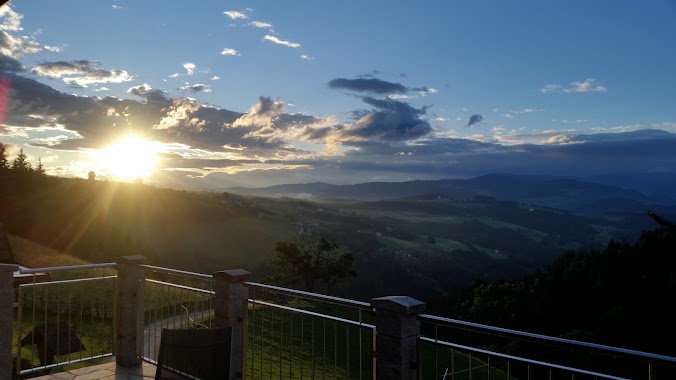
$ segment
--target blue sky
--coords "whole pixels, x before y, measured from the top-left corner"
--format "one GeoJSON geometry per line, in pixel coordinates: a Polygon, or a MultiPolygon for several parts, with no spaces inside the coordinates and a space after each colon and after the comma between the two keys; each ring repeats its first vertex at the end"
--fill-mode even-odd
{"type": "Polygon", "coordinates": [[[38,2],[17,0],[2,8],[0,49],[2,73],[12,81],[1,139],[15,152],[22,147],[35,162],[40,156],[50,174],[83,177],[92,169],[103,179],[116,174],[97,152],[131,133],[149,142],[139,148],[153,150],[156,157],[154,168],[142,175],[147,183],[186,188],[217,188],[320,181],[338,183],[467,177],[498,171],[581,176],[623,171],[674,171],[676,119],[676,2],[586,1],[547,2],[523,1],[313,2],[243,1],[182,3],[82,1],[38,2]]]}

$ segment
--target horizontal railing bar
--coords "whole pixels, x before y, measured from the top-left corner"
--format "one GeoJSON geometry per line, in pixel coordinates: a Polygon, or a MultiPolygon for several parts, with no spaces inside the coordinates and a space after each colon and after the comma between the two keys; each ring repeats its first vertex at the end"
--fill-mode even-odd
{"type": "Polygon", "coordinates": [[[369,311],[373,310],[369,303],[343,298],[325,295],[303,291],[281,287],[266,284],[251,282],[244,282],[247,286],[272,292],[286,294],[305,298],[315,300],[347,306],[358,308],[369,311]]]}
{"type": "Polygon", "coordinates": [[[157,365],[158,363],[158,362],[149,357],[143,356],[142,355],[142,360],[143,360],[154,365],[157,365]]]}
{"type": "Polygon", "coordinates": [[[165,282],[151,279],[147,279],[144,281],[152,283],[180,289],[198,292],[205,294],[214,295],[215,293],[214,291],[210,291],[205,289],[196,288],[183,285],[173,284],[174,283],[165,282]]]}
{"type": "Polygon", "coordinates": [[[19,285],[20,288],[38,286],[58,285],[59,284],[75,283],[93,281],[103,280],[110,279],[114,279],[118,276],[103,276],[101,277],[95,277],[79,279],[60,280],[56,281],[39,282],[22,284],[19,285]]]}
{"type": "Polygon", "coordinates": [[[376,327],[374,325],[333,316],[318,313],[309,311],[276,304],[260,301],[249,299],[249,303],[256,305],[261,305],[275,308],[283,310],[317,317],[343,323],[366,328],[373,329],[376,327]]]}
{"type": "Polygon", "coordinates": [[[53,272],[73,270],[97,269],[102,268],[112,268],[118,265],[115,263],[100,263],[98,264],[88,264],[67,266],[49,267],[38,268],[24,269],[20,270],[20,274],[38,274],[48,272],[53,272]]]}
{"type": "Polygon", "coordinates": [[[213,276],[211,275],[201,273],[185,271],[176,269],[161,267],[143,264],[138,267],[140,267],[157,272],[165,273],[174,274],[203,279],[213,279],[213,276]]]}
{"type": "Polygon", "coordinates": [[[485,330],[508,335],[519,336],[539,340],[582,347],[621,354],[625,355],[663,361],[676,364],[676,358],[664,355],[657,354],[605,345],[556,337],[533,333],[526,332],[470,322],[452,319],[426,314],[420,314],[417,319],[432,323],[436,323],[452,327],[462,326],[474,330],[485,330]]]}
{"type": "Polygon", "coordinates": [[[452,343],[425,337],[420,337],[420,340],[430,343],[463,350],[470,351],[506,359],[552,368],[598,377],[613,380],[631,380],[629,379],[585,370],[576,368],[559,365],[551,363],[534,360],[495,352],[472,347],[452,343]]]}
{"type": "Polygon", "coordinates": [[[44,366],[34,367],[30,369],[20,371],[20,375],[22,375],[38,371],[43,371],[41,370],[49,369],[67,364],[71,364],[81,362],[97,359],[111,357],[113,356],[112,352],[107,354],[98,355],[85,358],[78,359],[66,362],[57,363],[44,366]]]}

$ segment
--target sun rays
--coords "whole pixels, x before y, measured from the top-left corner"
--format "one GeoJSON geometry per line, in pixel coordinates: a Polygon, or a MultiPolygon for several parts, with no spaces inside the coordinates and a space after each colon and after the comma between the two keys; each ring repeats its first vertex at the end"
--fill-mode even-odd
{"type": "Polygon", "coordinates": [[[107,174],[119,180],[130,180],[147,178],[151,175],[157,161],[156,153],[157,149],[156,143],[148,141],[136,136],[128,136],[118,140],[112,144],[93,153],[97,168],[103,174],[107,174]]]}

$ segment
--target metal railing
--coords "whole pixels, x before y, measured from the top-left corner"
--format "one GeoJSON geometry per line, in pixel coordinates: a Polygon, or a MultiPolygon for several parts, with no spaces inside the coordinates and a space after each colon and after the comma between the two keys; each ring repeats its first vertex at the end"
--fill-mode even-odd
{"type": "Polygon", "coordinates": [[[142,355],[145,361],[156,364],[159,351],[161,332],[163,328],[212,328],[213,310],[212,300],[215,293],[213,289],[213,276],[204,274],[148,265],[141,265],[146,271],[146,276],[144,288],[142,355]]]}
{"type": "Polygon", "coordinates": [[[275,378],[311,379],[374,378],[376,370],[385,361],[400,357],[399,370],[406,371],[416,367],[419,379],[614,379],[676,379],[676,358],[667,356],[502,328],[419,313],[421,302],[405,297],[381,297],[369,303],[247,281],[248,272],[239,270],[219,272],[209,275],[147,265],[119,265],[101,264],[21,270],[22,275],[35,275],[33,282],[19,285],[14,316],[17,375],[32,375],[63,365],[94,360],[109,360],[116,350],[118,360],[128,352],[149,362],[156,363],[162,328],[211,328],[212,324],[233,327],[232,363],[250,379],[275,378]],[[389,345],[380,339],[391,332],[393,326],[404,326],[398,339],[389,345]],[[116,314],[116,306],[125,306],[133,312],[116,314]],[[130,271],[142,274],[131,281],[124,275],[130,271]],[[133,321],[131,330],[124,330],[125,323],[117,317],[133,321]],[[37,274],[48,273],[47,281],[37,282],[37,274]],[[126,348],[117,347],[124,341],[132,342],[126,348]]]}
{"type": "Polygon", "coordinates": [[[419,350],[422,378],[459,379],[626,379],[646,378],[650,380],[676,378],[676,358],[633,350],[503,328],[424,314],[420,314],[418,318],[422,325],[419,350]]]}
{"type": "Polygon", "coordinates": [[[360,379],[373,378],[374,368],[373,356],[375,328],[370,304],[357,301],[252,282],[244,283],[250,290],[247,333],[247,355],[246,372],[248,378],[330,379],[349,378],[360,379]]]}
{"type": "Polygon", "coordinates": [[[114,323],[114,292],[116,275],[114,263],[26,269],[19,271],[23,275],[33,275],[33,281],[19,285],[17,292],[17,306],[15,315],[16,375],[22,375],[49,370],[53,367],[109,357],[113,355],[114,323]],[[37,276],[43,277],[47,273],[50,280],[38,282],[37,276]]]}

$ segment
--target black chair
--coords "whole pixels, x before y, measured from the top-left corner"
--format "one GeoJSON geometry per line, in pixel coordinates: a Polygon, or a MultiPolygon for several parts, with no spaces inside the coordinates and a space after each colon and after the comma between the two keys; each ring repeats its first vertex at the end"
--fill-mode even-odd
{"type": "Polygon", "coordinates": [[[195,379],[207,380],[216,379],[229,379],[232,327],[226,328],[202,329],[162,329],[161,339],[155,379],[175,378],[179,375],[195,379]],[[163,377],[162,372],[169,373],[169,377],[163,377]]]}

